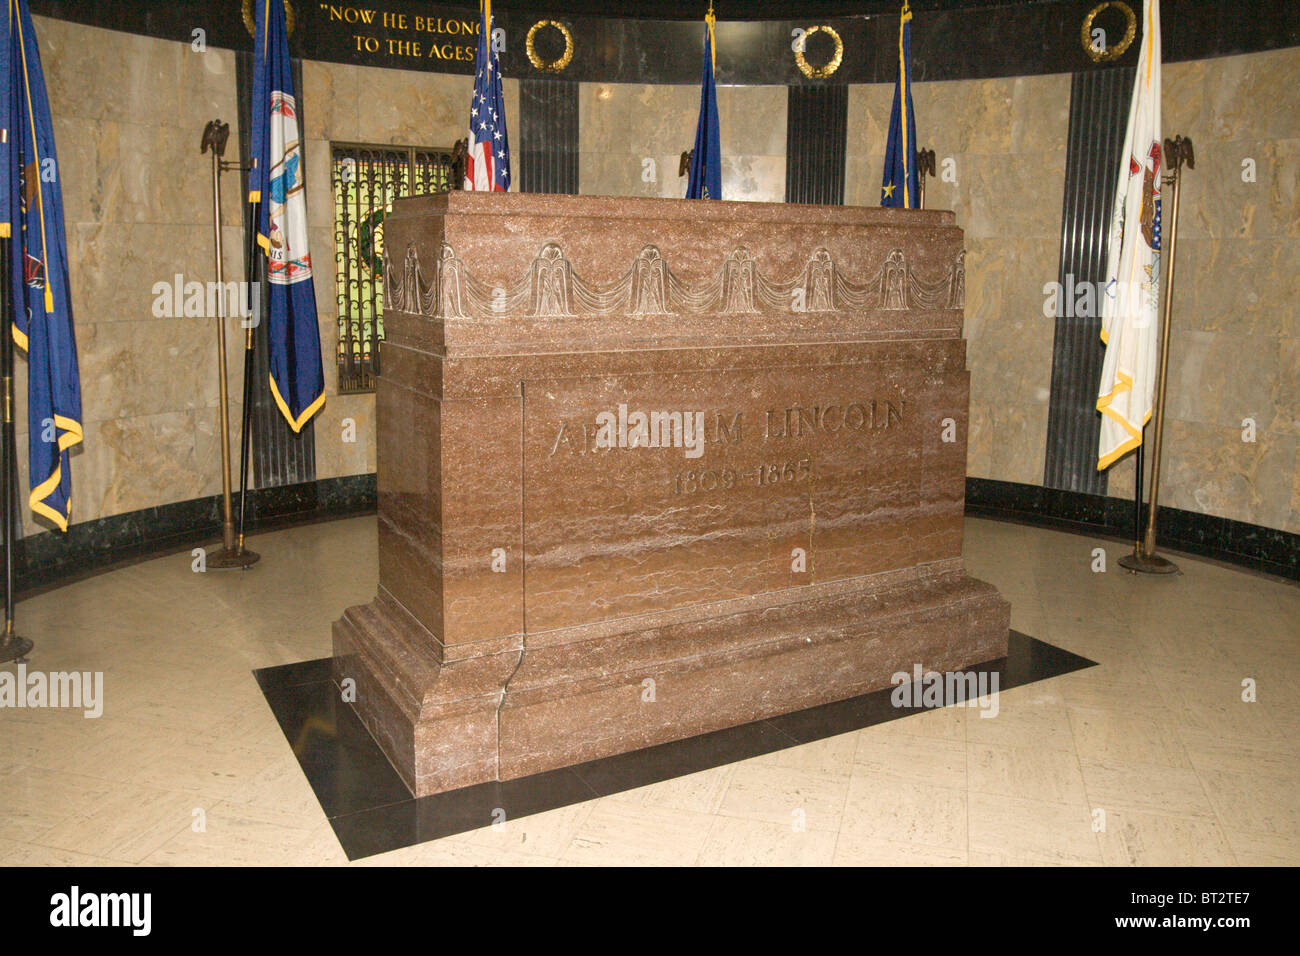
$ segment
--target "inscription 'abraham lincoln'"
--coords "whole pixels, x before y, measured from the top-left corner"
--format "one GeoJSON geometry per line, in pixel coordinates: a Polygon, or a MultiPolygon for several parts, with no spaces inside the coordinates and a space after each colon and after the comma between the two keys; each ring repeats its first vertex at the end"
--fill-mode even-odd
{"type": "MultiPolygon", "coordinates": [[[[754,428],[747,429],[744,410],[704,412],[628,411],[627,404],[619,404],[617,414],[603,410],[591,421],[562,420],[557,426],[548,459],[564,450],[574,455],[622,449],[683,447],[689,458],[698,457],[705,444],[741,444],[746,434],[755,434],[754,428]]],[[[757,432],[763,442],[802,438],[810,435],[881,431],[903,425],[904,401],[870,399],[855,402],[797,405],[763,411],[757,432]]]]}

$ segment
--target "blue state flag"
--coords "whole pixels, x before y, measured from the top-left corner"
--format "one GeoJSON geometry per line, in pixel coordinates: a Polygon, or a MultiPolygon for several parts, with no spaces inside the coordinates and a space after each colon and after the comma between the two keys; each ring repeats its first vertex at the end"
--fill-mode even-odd
{"type": "Polygon", "coordinates": [[[28,353],[28,423],[30,508],[66,531],[70,519],[72,486],[68,450],[83,440],[80,382],[71,304],[59,171],[47,95],[32,21],[25,0],[6,0],[8,16],[0,56],[3,89],[0,93],[0,144],[4,182],[0,189],[0,236],[9,238],[12,320],[10,329],[14,342],[28,353]]]}
{"type": "Polygon", "coordinates": [[[881,206],[914,209],[919,208],[919,189],[916,165],[916,144],[915,121],[911,92],[910,69],[910,23],[913,16],[906,1],[901,9],[898,48],[899,73],[892,105],[882,184],[881,206]]]}
{"type": "Polygon", "coordinates": [[[291,428],[297,433],[324,403],[324,378],[308,236],[307,209],[301,146],[284,11],[284,0],[257,0],[251,131],[251,154],[255,167],[250,174],[250,202],[260,203],[257,242],[267,255],[267,328],[271,393],[291,428]]]}
{"type": "Polygon", "coordinates": [[[716,20],[711,7],[707,15],[703,61],[701,99],[694,149],[692,154],[686,199],[722,199],[720,141],[719,124],[715,80],[716,55],[714,29],[716,20]]]}
{"type": "Polygon", "coordinates": [[[510,182],[510,163],[506,116],[498,58],[491,38],[493,21],[490,0],[482,0],[473,98],[471,105],[464,190],[508,192],[510,182]]]}

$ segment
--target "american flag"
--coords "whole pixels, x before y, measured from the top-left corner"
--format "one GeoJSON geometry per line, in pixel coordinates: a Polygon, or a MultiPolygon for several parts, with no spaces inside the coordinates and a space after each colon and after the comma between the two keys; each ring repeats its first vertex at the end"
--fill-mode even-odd
{"type": "Polygon", "coordinates": [[[491,0],[481,0],[481,21],[476,59],[476,74],[471,111],[464,189],[479,191],[509,191],[510,173],[507,127],[497,55],[491,44],[491,0]]]}

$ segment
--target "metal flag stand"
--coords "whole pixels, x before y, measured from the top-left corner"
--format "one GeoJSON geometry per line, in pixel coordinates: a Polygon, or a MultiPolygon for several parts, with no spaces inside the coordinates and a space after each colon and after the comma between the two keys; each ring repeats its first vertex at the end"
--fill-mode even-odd
{"type": "Polygon", "coordinates": [[[1165,159],[1172,172],[1163,182],[1172,185],[1172,197],[1167,234],[1168,238],[1167,276],[1163,306],[1161,338],[1153,423],[1151,490],[1145,532],[1140,531],[1144,457],[1143,453],[1144,443],[1139,445],[1136,463],[1134,552],[1120,558],[1118,564],[1133,572],[1167,574],[1179,571],[1177,564],[1156,554],[1156,527],[1167,378],[1167,372],[1175,272],[1175,257],[1181,175],[1183,163],[1190,169],[1194,168],[1194,154],[1191,140],[1180,135],[1171,140],[1165,139],[1165,159]]]}
{"type": "MultiPolygon", "coordinates": [[[[0,376],[3,380],[3,420],[0,436],[3,447],[2,480],[5,594],[5,614],[4,633],[0,641],[0,663],[14,661],[23,662],[34,646],[32,641],[17,634],[15,630],[15,597],[14,574],[17,527],[16,515],[18,480],[15,444],[14,346],[12,328],[12,237],[0,237],[0,337],[4,338],[0,350],[0,376]]],[[[0,137],[7,142],[7,131],[0,130],[0,137]]]]}
{"type": "MultiPolygon", "coordinates": [[[[217,290],[217,317],[220,414],[219,418],[222,471],[222,548],[207,554],[205,566],[216,569],[247,569],[259,560],[259,554],[244,549],[243,532],[243,497],[244,467],[247,451],[247,434],[248,370],[245,368],[245,399],[241,448],[240,529],[236,538],[232,504],[229,440],[229,397],[227,367],[224,267],[221,228],[221,199],[220,176],[222,172],[246,168],[241,163],[222,160],[229,135],[229,125],[219,120],[211,120],[204,129],[200,153],[212,152],[215,263],[217,290]]],[[[255,304],[258,298],[255,294],[251,299],[255,304]]]]}

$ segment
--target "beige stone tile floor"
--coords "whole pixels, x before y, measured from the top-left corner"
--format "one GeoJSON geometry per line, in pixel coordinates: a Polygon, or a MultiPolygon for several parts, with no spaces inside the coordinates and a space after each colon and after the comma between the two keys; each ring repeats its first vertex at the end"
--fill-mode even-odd
{"type": "MultiPolygon", "coordinates": [[[[994,719],[963,708],[935,711],[670,781],[358,861],[360,865],[810,864],[977,865],[1300,864],[1299,587],[1195,559],[1180,558],[1181,576],[1137,579],[1117,568],[1122,545],[1063,533],[974,519],[967,521],[966,558],[972,573],[996,584],[1011,601],[1013,627],[1100,662],[1101,666],[1003,692],[994,719]],[[1106,549],[1110,571],[1091,571],[1095,547],[1106,549]],[[1256,682],[1257,702],[1241,700],[1246,678],[1256,682]]],[[[251,675],[252,669],[329,655],[331,623],[347,605],[368,601],[375,591],[375,519],[357,518],[263,534],[252,543],[264,559],[252,573],[193,573],[188,553],[145,562],[31,597],[19,605],[20,630],[38,641],[30,669],[104,671],[106,703],[99,720],[62,710],[0,710],[0,864],[345,864],[344,855],[251,675]]]]}

